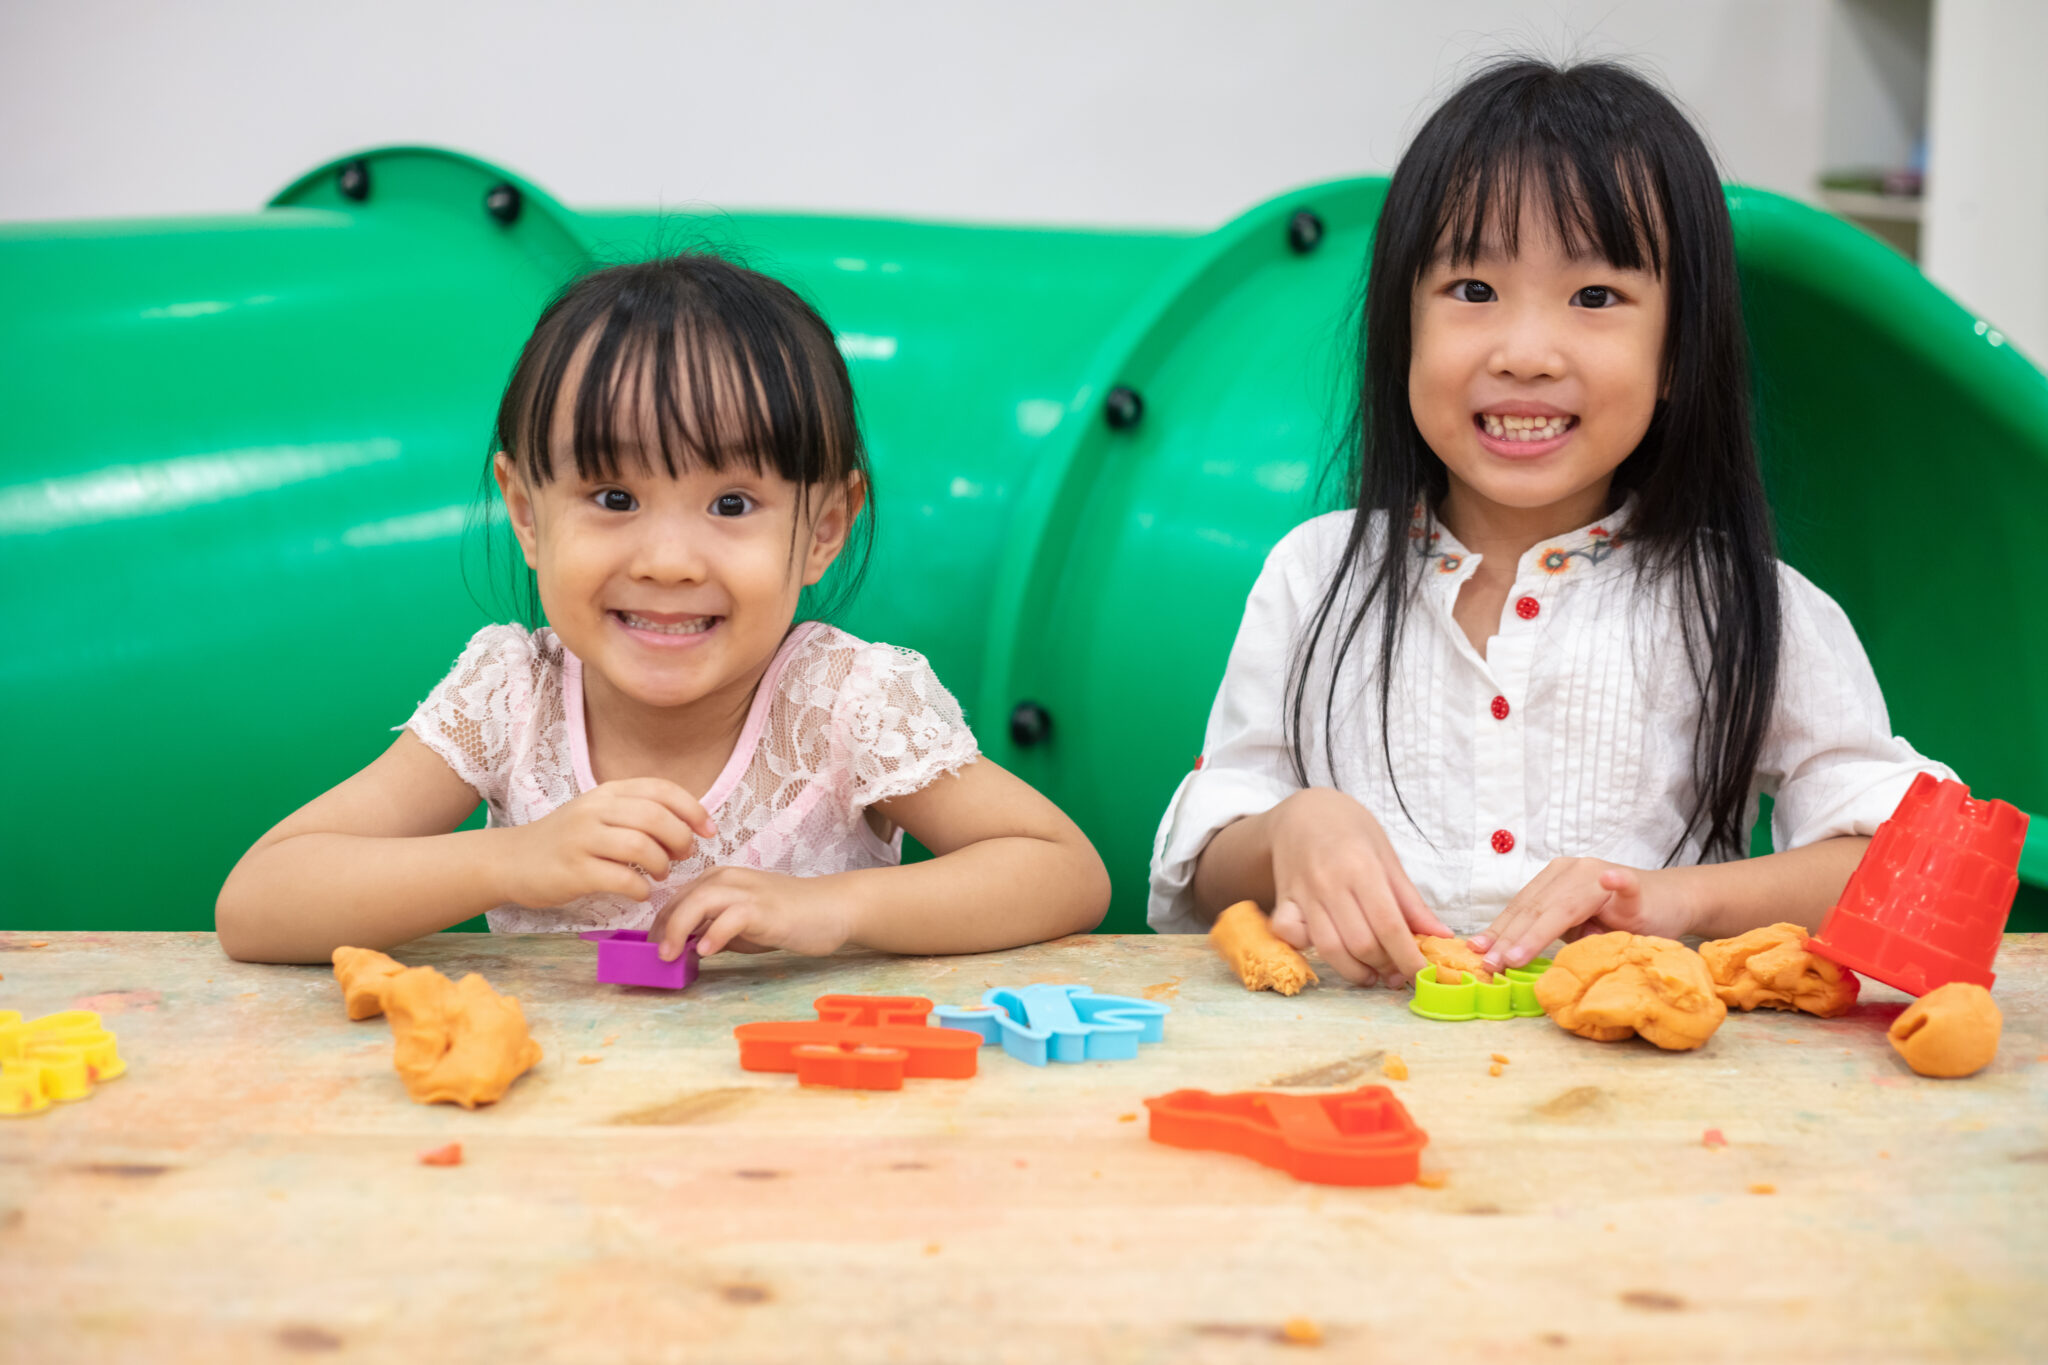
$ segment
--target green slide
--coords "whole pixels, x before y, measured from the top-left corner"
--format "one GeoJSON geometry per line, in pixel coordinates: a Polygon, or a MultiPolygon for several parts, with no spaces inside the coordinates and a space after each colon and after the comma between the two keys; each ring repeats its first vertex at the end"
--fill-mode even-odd
{"type": "MultiPolygon", "coordinates": [[[[582,268],[694,245],[723,250],[801,287],[832,321],[853,370],[874,455],[880,510],[871,576],[842,619],[849,630],[923,650],[967,706],[986,749],[1070,810],[1103,850],[1116,884],[1109,930],[1141,926],[1150,840],[1166,798],[1193,758],[1244,596],[1268,548],[1290,525],[1333,504],[1323,478],[1347,381],[1359,273],[1385,181],[1339,181],[1282,195],[1210,234],[989,228],[781,214],[573,212],[504,170],[434,149],[392,148],[321,167],[249,216],[1,227],[0,603],[10,627],[0,683],[12,711],[10,780],[0,789],[1,927],[207,928],[221,877],[263,827],[378,753],[479,624],[514,611],[503,534],[481,522],[478,501],[497,392],[543,298],[582,268]]],[[[2048,378],[1887,248],[1831,217],[1768,193],[1731,189],[1757,358],[1767,470],[1786,557],[1842,602],[1869,648],[1901,734],[1954,766],[1978,793],[2048,812],[2048,378]]],[[[2034,828],[2014,926],[2048,930],[2048,828],[2034,828]]]]}

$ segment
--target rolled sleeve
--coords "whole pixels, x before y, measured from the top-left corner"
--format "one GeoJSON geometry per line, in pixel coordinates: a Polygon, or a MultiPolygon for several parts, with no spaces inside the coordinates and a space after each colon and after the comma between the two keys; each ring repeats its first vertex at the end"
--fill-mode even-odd
{"type": "Polygon", "coordinates": [[[1154,842],[1147,923],[1161,933],[1205,932],[1209,925],[1195,910],[1191,885],[1199,858],[1217,832],[1237,820],[1269,810],[1301,786],[1294,773],[1282,725],[1286,681],[1299,623],[1320,581],[1317,558],[1334,532],[1341,542],[1350,513],[1319,518],[1293,531],[1273,549],[1250,593],[1206,729],[1200,766],[1181,782],[1164,815],[1154,842]]]}
{"type": "Polygon", "coordinates": [[[1832,599],[1791,568],[1781,568],[1784,629],[1777,702],[1759,765],[1760,788],[1773,796],[1773,847],[1783,851],[1841,836],[1869,836],[1894,810],[1915,776],[1924,772],[1949,781],[1957,776],[1946,765],[1921,755],[1904,739],[1894,735],[1875,674],[1847,616],[1832,599]]]}

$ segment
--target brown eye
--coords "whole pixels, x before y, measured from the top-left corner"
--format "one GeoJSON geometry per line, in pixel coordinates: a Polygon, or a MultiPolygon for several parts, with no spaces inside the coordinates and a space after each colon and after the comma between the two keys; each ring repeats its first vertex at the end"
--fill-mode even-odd
{"type": "Polygon", "coordinates": [[[1618,301],[1612,290],[1603,286],[1590,286],[1580,290],[1574,297],[1574,305],[1594,309],[1600,309],[1613,306],[1618,301]]]}
{"type": "Polygon", "coordinates": [[[728,493],[716,498],[711,508],[713,516],[722,517],[737,517],[745,514],[752,506],[751,500],[741,493],[728,493]]]}
{"type": "Polygon", "coordinates": [[[1450,290],[1452,297],[1464,302],[1481,303],[1493,301],[1497,296],[1490,285],[1476,280],[1462,280],[1453,285],[1450,290]]]}
{"type": "Polygon", "coordinates": [[[604,510],[623,513],[637,510],[637,501],[630,493],[622,489],[613,488],[603,490],[595,495],[595,500],[604,510]]]}

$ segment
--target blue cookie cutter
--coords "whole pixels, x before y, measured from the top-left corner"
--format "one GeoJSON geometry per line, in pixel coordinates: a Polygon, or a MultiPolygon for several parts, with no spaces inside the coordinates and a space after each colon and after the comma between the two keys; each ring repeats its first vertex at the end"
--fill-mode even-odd
{"type": "Polygon", "coordinates": [[[1011,1056],[1037,1067],[1052,1062],[1135,1059],[1140,1042],[1160,1042],[1168,1007],[1141,999],[1095,994],[1089,986],[1036,984],[1017,989],[987,990],[979,1007],[939,1006],[934,1012],[934,1025],[979,1033],[986,1044],[999,1042],[1011,1056]]]}

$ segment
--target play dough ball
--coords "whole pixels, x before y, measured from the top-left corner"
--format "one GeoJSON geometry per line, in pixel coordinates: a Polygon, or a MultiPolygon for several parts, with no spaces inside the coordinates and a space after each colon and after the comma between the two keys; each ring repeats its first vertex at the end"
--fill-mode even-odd
{"type": "Polygon", "coordinates": [[[1987,989],[1971,983],[1950,982],[1920,997],[1895,1020],[1888,1031],[1891,1043],[1914,1071],[1924,1076],[1948,1078],[1968,1076],[1986,1067],[1996,1055],[2002,1027],[2002,1015],[1987,989]]]}

